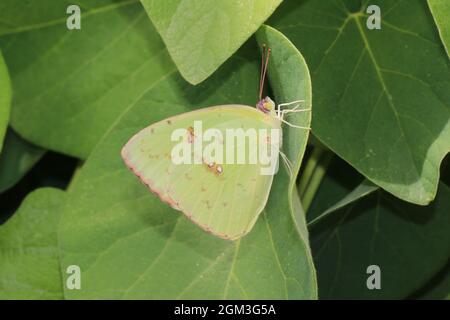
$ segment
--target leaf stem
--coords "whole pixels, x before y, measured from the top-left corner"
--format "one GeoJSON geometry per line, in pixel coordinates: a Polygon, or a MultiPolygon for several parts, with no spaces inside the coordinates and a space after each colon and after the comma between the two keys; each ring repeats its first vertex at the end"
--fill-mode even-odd
{"type": "Polygon", "coordinates": [[[304,211],[307,212],[312,202],[326,172],[329,164],[334,154],[324,148],[320,146],[315,146],[311,155],[308,160],[304,171],[301,176],[299,183],[299,194],[304,211]]]}

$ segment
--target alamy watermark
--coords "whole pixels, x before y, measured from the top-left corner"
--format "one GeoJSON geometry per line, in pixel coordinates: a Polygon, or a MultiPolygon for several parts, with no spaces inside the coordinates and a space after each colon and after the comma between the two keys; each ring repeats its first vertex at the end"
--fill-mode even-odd
{"type": "Polygon", "coordinates": [[[210,128],[203,130],[203,121],[194,121],[193,126],[188,128],[179,128],[174,130],[171,135],[171,141],[178,143],[171,149],[171,157],[172,161],[175,165],[188,164],[204,165],[214,170],[215,173],[219,175],[223,173],[222,164],[258,164],[261,166],[260,171],[260,175],[274,175],[278,169],[278,157],[281,144],[282,134],[281,129],[276,128],[266,129],[261,129],[249,128],[245,130],[241,128],[228,128],[224,130],[225,134],[220,130],[216,128],[210,128]]]}
{"type": "Polygon", "coordinates": [[[370,275],[367,279],[366,284],[367,288],[370,290],[376,290],[374,289],[380,290],[381,288],[381,270],[379,266],[377,265],[369,265],[366,270],[366,273],[370,275]]]}
{"type": "Polygon", "coordinates": [[[66,13],[71,15],[67,18],[66,23],[67,29],[72,30],[77,30],[81,29],[81,10],[79,6],[77,5],[71,5],[67,7],[66,12],[66,13]]]}
{"type": "Polygon", "coordinates": [[[72,290],[80,290],[81,288],[81,270],[79,266],[77,265],[69,265],[66,270],[66,273],[69,275],[66,280],[66,285],[67,289],[72,290]]]}
{"type": "Polygon", "coordinates": [[[381,8],[377,5],[369,5],[366,10],[366,13],[371,15],[367,18],[366,25],[369,30],[377,30],[381,29],[381,8]]]}

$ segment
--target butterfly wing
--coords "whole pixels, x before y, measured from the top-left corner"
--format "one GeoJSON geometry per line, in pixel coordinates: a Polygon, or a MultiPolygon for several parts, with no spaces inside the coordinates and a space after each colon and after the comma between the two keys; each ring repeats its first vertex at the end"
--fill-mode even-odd
{"type": "MultiPolygon", "coordinates": [[[[241,105],[224,105],[206,108],[182,114],[156,123],[144,129],[131,138],[122,150],[122,157],[127,165],[160,199],[176,209],[181,211],[191,220],[205,230],[225,239],[236,239],[249,232],[266,204],[274,175],[261,175],[261,162],[250,164],[248,160],[244,164],[232,163],[224,163],[216,167],[203,158],[203,154],[195,151],[194,145],[198,132],[192,132],[196,121],[201,121],[203,133],[211,127],[221,132],[223,144],[227,144],[227,129],[266,129],[268,133],[272,129],[281,129],[279,120],[254,108],[241,105]],[[172,158],[172,150],[180,141],[172,141],[171,136],[175,129],[184,129],[186,133],[183,141],[192,144],[191,156],[193,160],[197,159],[198,163],[182,164],[175,164],[172,158]]],[[[251,141],[246,139],[246,151],[251,141]]],[[[224,157],[226,161],[226,148],[223,148],[224,157]]],[[[237,152],[237,143],[234,150],[237,152]]],[[[246,159],[250,158],[249,152],[246,159]]]]}

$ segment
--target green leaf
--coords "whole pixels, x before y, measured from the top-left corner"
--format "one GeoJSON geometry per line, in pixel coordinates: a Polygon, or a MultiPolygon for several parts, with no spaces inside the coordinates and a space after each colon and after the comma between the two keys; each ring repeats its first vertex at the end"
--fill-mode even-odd
{"type": "Polygon", "coordinates": [[[122,114],[161,81],[177,71],[172,63],[159,36],[155,31],[144,10],[138,1],[89,0],[77,1],[81,8],[81,30],[67,30],[66,25],[66,10],[71,1],[60,1],[44,0],[29,2],[3,0],[0,12],[0,21],[7,21],[17,27],[5,28],[0,27],[0,44],[11,72],[15,95],[11,116],[12,126],[21,136],[37,145],[84,159],[104,134],[122,114]]]}
{"type": "MultiPolygon", "coordinates": [[[[307,218],[308,226],[314,225],[313,221],[317,219],[318,224],[320,221],[319,216],[328,210],[334,207],[351,193],[360,186],[364,182],[364,178],[351,166],[339,157],[334,156],[328,165],[325,176],[324,174],[318,188],[316,190],[309,209],[307,213],[307,218]]],[[[324,219],[325,222],[328,219],[324,219]]]]}
{"type": "MultiPolygon", "coordinates": [[[[15,97],[11,118],[12,126],[21,136],[39,146],[85,159],[95,145],[116,120],[159,81],[177,70],[142,6],[137,0],[81,0],[76,2],[81,8],[81,30],[67,30],[66,25],[66,9],[72,2],[68,0],[55,1],[43,0],[28,2],[18,2],[14,0],[3,0],[0,20],[6,22],[0,26],[0,48],[4,48],[6,60],[10,66],[15,92],[15,97]],[[153,54],[159,50],[159,55],[153,54]]],[[[250,12],[246,4],[239,14],[228,16],[234,21],[230,27],[229,42],[220,37],[206,41],[202,48],[195,43],[196,49],[202,49],[202,57],[194,69],[200,72],[200,63],[213,63],[216,68],[240,46],[274,9],[279,0],[270,0],[271,5],[264,4],[263,8],[255,2],[254,18],[246,19],[243,27],[234,25],[242,19],[241,13],[250,12]],[[212,56],[211,45],[215,45],[218,40],[221,46],[212,56]]],[[[199,51],[190,47],[185,50],[186,62],[198,57],[199,51]]],[[[235,11],[236,2],[214,2],[214,7],[228,7],[235,11]]],[[[219,19],[216,14],[211,14],[221,28],[225,28],[225,17],[219,19]]],[[[204,30],[213,31],[226,35],[224,29],[200,27],[204,30]]],[[[174,1],[157,1],[164,7],[174,1]]],[[[212,1],[201,1],[206,6],[212,5],[212,1]]],[[[181,44],[189,46],[185,38],[181,44]]]]}
{"type": "MultiPolygon", "coordinates": [[[[450,251],[450,236],[448,232],[450,204],[450,189],[441,183],[435,200],[429,207],[421,207],[403,202],[382,191],[377,191],[337,211],[311,229],[311,242],[318,274],[319,297],[323,299],[401,299],[409,296],[426,283],[446,264],[450,251]],[[369,265],[378,265],[381,270],[381,290],[369,290],[365,284],[370,275],[365,272],[369,265]]],[[[336,182],[324,182],[320,189],[327,190],[336,182]]],[[[320,190],[315,201],[321,202],[323,194],[320,190]]]]}
{"type": "Polygon", "coordinates": [[[441,39],[446,51],[448,56],[450,57],[450,22],[449,18],[450,14],[450,2],[446,0],[428,0],[428,4],[433,15],[435,21],[438,28],[441,39]]]}
{"type": "Polygon", "coordinates": [[[10,188],[16,184],[34,165],[41,158],[45,152],[45,150],[31,144],[21,138],[12,130],[8,130],[5,139],[3,153],[0,154],[0,193],[10,188]]]}
{"type": "Polygon", "coordinates": [[[450,149],[450,76],[449,61],[443,50],[431,16],[423,1],[371,1],[370,4],[380,6],[382,14],[381,30],[370,30],[366,28],[365,6],[359,1],[290,1],[283,2],[269,22],[287,35],[304,54],[311,70],[314,86],[314,96],[313,132],[323,143],[348,162],[371,181],[398,197],[417,204],[427,204],[434,198],[437,189],[440,163],[450,149]]]}
{"type": "Polygon", "coordinates": [[[426,284],[425,288],[422,288],[419,295],[414,294],[414,298],[425,300],[450,300],[450,274],[449,265],[448,265],[432,279],[431,282],[426,284]]]}
{"type": "MultiPolygon", "coordinates": [[[[172,75],[147,92],[124,116],[96,147],[78,175],[70,189],[70,198],[61,220],[59,235],[62,245],[62,265],[77,264],[82,268],[83,290],[65,291],[67,298],[181,298],[222,299],[271,298],[316,299],[315,273],[308,245],[304,216],[291,208],[298,208],[298,199],[293,198],[293,184],[282,167],[275,179],[268,204],[252,231],[245,237],[235,242],[223,240],[206,233],[183,216],[160,201],[127,170],[120,156],[120,149],[134,133],[154,122],[201,106],[229,103],[255,104],[258,79],[258,51],[250,44],[240,51],[217,73],[201,85],[194,87],[188,85],[177,75],[172,75]]],[[[269,72],[274,88],[285,88],[275,96],[292,100],[299,96],[310,97],[310,85],[306,65],[298,52],[279,32],[264,27],[257,35],[273,48],[273,63],[269,72]]],[[[291,156],[297,170],[306,144],[307,131],[290,131],[285,151],[291,156]]],[[[293,122],[308,124],[308,116],[304,115],[293,122]]]]}
{"type": "Polygon", "coordinates": [[[312,226],[321,221],[328,216],[334,212],[338,211],[339,209],[343,208],[360,199],[371,194],[375,191],[379,189],[376,185],[365,179],[363,182],[350,192],[342,199],[332,206],[320,214],[308,223],[309,226],[312,226]]]}
{"type": "Polygon", "coordinates": [[[173,60],[184,78],[192,84],[198,84],[208,77],[242,45],[273,12],[282,0],[248,1],[221,1],[199,0],[176,0],[164,1],[140,0],[161,35],[173,60]]]}
{"type": "Polygon", "coordinates": [[[29,194],[13,217],[4,225],[0,227],[0,241],[1,245],[0,258],[0,299],[61,299],[63,294],[58,251],[57,227],[64,198],[64,192],[58,189],[42,188],[29,194]]]}
{"type": "MultiPolygon", "coordinates": [[[[271,88],[279,104],[303,99],[302,109],[312,109],[312,88],[309,70],[304,58],[288,38],[272,27],[263,25],[256,34],[259,46],[267,45],[272,50],[268,73],[271,88]]],[[[309,130],[283,127],[283,146],[282,150],[290,161],[293,167],[293,177],[288,177],[285,173],[284,177],[279,174],[275,177],[271,192],[271,200],[265,210],[271,215],[276,216],[282,211],[289,211],[301,237],[306,251],[305,256],[309,260],[311,254],[309,247],[309,236],[306,224],[305,214],[301,206],[296,187],[296,180],[308,142],[309,130]],[[280,196],[276,196],[276,192],[280,192],[280,196]],[[282,195],[287,194],[287,199],[282,195]],[[273,202],[274,206],[270,207],[273,202]]],[[[311,122],[311,111],[289,117],[287,120],[298,126],[310,128],[311,122]]],[[[312,296],[316,298],[315,269],[313,263],[308,261],[311,274],[306,274],[303,278],[313,277],[314,282],[312,296]]],[[[284,241],[280,233],[277,237],[284,241]]],[[[287,220],[286,225],[293,222],[287,220]]],[[[279,248],[281,252],[287,248],[279,248]]]]}
{"type": "Polygon", "coordinates": [[[11,98],[11,90],[10,81],[7,68],[1,51],[0,52],[0,153],[2,152],[3,142],[5,135],[9,119],[11,98]]]}

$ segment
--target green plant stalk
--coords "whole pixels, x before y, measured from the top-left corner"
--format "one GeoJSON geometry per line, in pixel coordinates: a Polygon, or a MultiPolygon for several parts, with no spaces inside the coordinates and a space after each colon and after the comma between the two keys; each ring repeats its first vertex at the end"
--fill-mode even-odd
{"type": "Polygon", "coordinates": [[[308,185],[315,168],[317,166],[317,162],[320,157],[322,153],[322,149],[314,146],[312,154],[309,157],[307,161],[304,169],[301,174],[301,176],[298,187],[298,190],[299,194],[301,200],[303,196],[308,185]]]}
{"type": "Polygon", "coordinates": [[[303,208],[305,213],[307,212],[324,177],[327,170],[329,164],[334,154],[323,148],[316,146],[308,160],[304,171],[299,183],[299,194],[303,208]]]}

